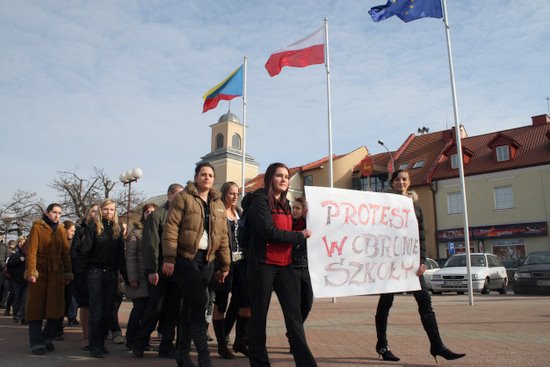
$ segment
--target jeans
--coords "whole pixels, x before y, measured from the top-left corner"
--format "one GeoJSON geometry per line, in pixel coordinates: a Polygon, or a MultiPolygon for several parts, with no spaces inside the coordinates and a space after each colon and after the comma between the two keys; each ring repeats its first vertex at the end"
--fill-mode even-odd
{"type": "Polygon", "coordinates": [[[104,347],[105,340],[112,323],[112,317],[115,294],[117,289],[118,272],[110,270],[97,268],[91,268],[88,274],[89,302],[89,345],[90,351],[101,351],[104,347]]]}
{"type": "Polygon", "coordinates": [[[29,333],[31,351],[36,349],[45,348],[47,342],[51,342],[54,336],[55,330],[57,323],[57,319],[47,319],[44,329],[42,330],[43,320],[29,321],[29,333]]]}

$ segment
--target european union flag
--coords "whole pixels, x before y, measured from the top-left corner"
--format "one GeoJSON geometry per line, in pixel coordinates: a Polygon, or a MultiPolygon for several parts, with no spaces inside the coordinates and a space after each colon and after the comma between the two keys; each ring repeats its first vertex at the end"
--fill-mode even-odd
{"type": "Polygon", "coordinates": [[[441,0],[389,0],[386,5],[375,6],[368,11],[375,23],[395,15],[403,21],[407,22],[426,17],[441,18],[443,17],[442,13],[441,0]]]}

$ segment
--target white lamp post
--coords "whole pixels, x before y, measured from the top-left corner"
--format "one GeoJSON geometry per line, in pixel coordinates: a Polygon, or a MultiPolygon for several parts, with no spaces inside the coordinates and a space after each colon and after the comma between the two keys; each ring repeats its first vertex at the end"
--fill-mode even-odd
{"type": "Polygon", "coordinates": [[[119,175],[119,179],[124,185],[128,185],[128,195],[127,212],[127,216],[126,220],[127,230],[129,230],[130,206],[131,208],[131,186],[132,182],[135,182],[144,175],[140,168],[135,168],[124,172],[119,175]]]}

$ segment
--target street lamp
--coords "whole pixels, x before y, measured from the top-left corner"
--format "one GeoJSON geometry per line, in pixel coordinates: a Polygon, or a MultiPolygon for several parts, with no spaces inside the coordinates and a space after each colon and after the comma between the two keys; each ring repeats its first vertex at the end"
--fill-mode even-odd
{"type": "Polygon", "coordinates": [[[128,185],[128,195],[126,223],[127,229],[129,231],[130,208],[131,204],[131,186],[132,182],[135,182],[144,175],[140,168],[135,168],[124,172],[119,175],[119,179],[124,185],[124,186],[128,185]]]}
{"type": "Polygon", "coordinates": [[[395,162],[393,157],[390,151],[385,144],[383,140],[378,140],[378,144],[379,144],[384,147],[387,151],[390,157],[391,163],[391,167],[390,174],[393,173],[393,172],[395,168],[395,162]]]}

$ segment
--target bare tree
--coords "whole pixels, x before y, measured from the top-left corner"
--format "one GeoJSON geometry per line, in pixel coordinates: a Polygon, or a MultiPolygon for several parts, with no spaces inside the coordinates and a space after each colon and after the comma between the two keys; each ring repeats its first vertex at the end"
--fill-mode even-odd
{"type": "Polygon", "coordinates": [[[113,181],[105,174],[103,169],[99,169],[96,167],[92,167],[94,168],[95,176],[100,179],[99,180],[104,193],[103,197],[105,198],[109,198],[111,192],[114,188],[116,184],[117,183],[113,181]]]}
{"type": "Polygon", "coordinates": [[[9,202],[0,204],[0,233],[6,234],[14,231],[19,236],[29,231],[33,220],[40,218],[44,212],[44,204],[42,199],[38,197],[36,193],[22,190],[17,190],[13,195],[9,202]]]}
{"type": "MultiPolygon", "coordinates": [[[[58,177],[49,185],[53,188],[57,190],[61,199],[64,210],[64,215],[71,217],[75,217],[80,220],[84,218],[89,207],[94,204],[105,198],[111,198],[117,202],[118,212],[122,215],[127,212],[128,199],[128,190],[124,187],[120,186],[120,190],[116,190],[117,186],[117,182],[111,180],[102,168],[93,167],[93,174],[88,178],[84,178],[73,172],[62,171],[58,172],[58,177]]],[[[132,190],[131,195],[131,208],[139,206],[143,201],[143,195],[139,192],[132,190]]]]}

